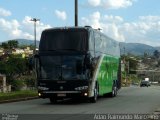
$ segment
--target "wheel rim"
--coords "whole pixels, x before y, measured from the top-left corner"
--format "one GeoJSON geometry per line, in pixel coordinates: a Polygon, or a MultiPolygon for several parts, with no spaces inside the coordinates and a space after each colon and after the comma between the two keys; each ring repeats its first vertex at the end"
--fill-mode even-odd
{"type": "Polygon", "coordinates": [[[96,102],[97,99],[97,89],[95,87],[94,94],[94,98],[96,102]]]}
{"type": "Polygon", "coordinates": [[[115,86],[114,89],[114,93],[116,97],[117,94],[117,87],[115,86]]]}
{"type": "Polygon", "coordinates": [[[118,87],[114,86],[112,92],[112,96],[116,96],[117,94],[117,88],[118,87]]]}

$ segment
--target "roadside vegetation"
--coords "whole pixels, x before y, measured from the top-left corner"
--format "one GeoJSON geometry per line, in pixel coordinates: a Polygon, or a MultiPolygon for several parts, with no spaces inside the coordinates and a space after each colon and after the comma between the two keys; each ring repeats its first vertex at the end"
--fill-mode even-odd
{"type": "MultiPolygon", "coordinates": [[[[37,96],[36,83],[35,73],[34,72],[31,65],[33,61],[31,60],[32,55],[25,55],[21,53],[17,54],[12,54],[12,50],[17,49],[21,49],[25,46],[19,46],[17,41],[12,40],[1,44],[0,47],[4,52],[0,54],[0,74],[2,74],[6,76],[6,84],[11,86],[11,91],[6,92],[8,93],[3,93],[1,89],[0,96],[0,101],[14,99],[20,98],[33,97],[37,96]]],[[[0,87],[2,87],[2,85],[0,82],[0,87]]]]}
{"type": "Polygon", "coordinates": [[[0,102],[1,102],[8,100],[12,100],[21,99],[24,98],[22,99],[26,98],[30,97],[28,98],[33,97],[37,97],[37,91],[35,90],[24,90],[22,91],[17,91],[6,93],[0,93],[0,102]]]}
{"type": "Polygon", "coordinates": [[[34,85],[35,80],[34,73],[29,67],[29,62],[28,58],[23,58],[19,55],[8,55],[7,57],[2,59],[0,62],[0,72],[1,74],[5,74],[6,75],[7,83],[8,84],[12,86],[12,90],[14,91],[19,90],[23,87],[34,87],[35,83],[34,85]]]}
{"type": "Polygon", "coordinates": [[[146,52],[145,51],[144,55],[140,56],[136,56],[132,54],[128,53],[121,56],[122,64],[122,85],[125,86],[129,86],[131,84],[139,85],[140,81],[144,80],[146,78],[150,78],[148,79],[152,82],[160,82],[159,77],[160,79],[160,52],[157,50],[156,50],[151,54],[150,54],[146,52]]]}

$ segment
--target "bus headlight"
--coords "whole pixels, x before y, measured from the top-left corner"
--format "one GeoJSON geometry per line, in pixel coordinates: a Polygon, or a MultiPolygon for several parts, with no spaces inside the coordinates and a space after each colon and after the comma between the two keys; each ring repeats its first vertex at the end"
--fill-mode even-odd
{"type": "Polygon", "coordinates": [[[84,96],[88,96],[88,93],[84,93],[84,96]]]}
{"type": "Polygon", "coordinates": [[[81,87],[76,87],[75,90],[79,90],[79,91],[88,89],[88,86],[79,86],[81,87]]]}
{"type": "Polygon", "coordinates": [[[42,94],[40,93],[38,93],[38,95],[40,98],[42,94]]]}

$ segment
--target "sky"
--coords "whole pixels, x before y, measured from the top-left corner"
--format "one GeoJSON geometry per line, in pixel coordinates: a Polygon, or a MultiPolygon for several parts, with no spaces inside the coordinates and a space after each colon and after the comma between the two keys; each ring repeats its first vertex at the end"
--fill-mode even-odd
{"type": "MultiPolygon", "coordinates": [[[[160,46],[160,10],[159,6],[160,4],[160,0],[78,0],[78,26],[91,26],[96,29],[101,28],[103,33],[108,36],[116,40],[121,42],[132,43],[141,43],[153,46],[160,46]]],[[[28,39],[33,40],[34,38],[33,26],[32,18],[37,18],[41,20],[37,24],[37,40],[39,40],[41,33],[44,29],[58,27],[70,26],[74,26],[74,0],[14,0],[0,0],[0,42],[13,39],[28,39]]]]}

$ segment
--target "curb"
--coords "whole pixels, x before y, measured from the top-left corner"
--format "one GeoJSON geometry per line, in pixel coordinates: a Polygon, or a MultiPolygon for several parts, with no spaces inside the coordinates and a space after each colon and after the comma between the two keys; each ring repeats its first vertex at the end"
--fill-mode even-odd
{"type": "Polygon", "coordinates": [[[35,97],[28,97],[16,99],[6,100],[0,101],[0,104],[5,103],[17,102],[21,101],[25,101],[34,99],[38,99],[40,97],[37,96],[35,97]]]}
{"type": "Polygon", "coordinates": [[[159,108],[153,112],[155,113],[153,114],[160,115],[160,108],[159,108]]]}
{"type": "Polygon", "coordinates": [[[149,120],[160,120],[160,108],[156,109],[150,117],[149,120]]]}

